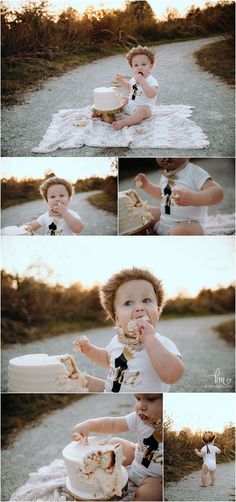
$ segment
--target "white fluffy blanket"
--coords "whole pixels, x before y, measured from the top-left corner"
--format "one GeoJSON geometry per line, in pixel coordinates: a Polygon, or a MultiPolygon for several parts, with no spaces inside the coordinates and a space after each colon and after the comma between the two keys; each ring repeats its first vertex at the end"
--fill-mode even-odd
{"type": "MultiPolygon", "coordinates": [[[[65,501],[74,501],[71,495],[68,494],[65,484],[66,478],[66,471],[63,459],[56,459],[49,465],[39,468],[37,472],[30,473],[28,481],[11,496],[10,501],[18,502],[35,501],[33,502],[52,501],[60,502],[65,501]]],[[[130,501],[134,500],[135,489],[133,483],[129,482],[127,491],[121,501],[130,501]]]]}
{"type": "MultiPolygon", "coordinates": [[[[61,149],[78,148],[84,145],[91,147],[118,147],[141,148],[163,148],[186,149],[201,149],[206,148],[209,144],[207,137],[199,126],[189,119],[192,113],[192,107],[184,105],[174,105],[166,106],[160,105],[155,108],[152,117],[135,126],[126,127],[119,131],[115,131],[110,124],[103,122],[98,118],[91,118],[91,105],[81,109],[61,110],[53,116],[52,121],[39,146],[31,150],[35,153],[49,153],[61,149]]],[[[121,113],[120,118],[124,116],[121,113]]]]}

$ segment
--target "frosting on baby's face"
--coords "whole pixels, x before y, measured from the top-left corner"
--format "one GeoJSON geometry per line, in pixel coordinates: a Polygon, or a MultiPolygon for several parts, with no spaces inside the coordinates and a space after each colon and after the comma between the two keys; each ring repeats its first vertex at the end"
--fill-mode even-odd
{"type": "Polygon", "coordinates": [[[171,171],[176,169],[188,161],[188,159],[186,158],[156,158],[156,161],[159,166],[163,169],[166,169],[167,171],[171,171]]]}
{"type": "Polygon", "coordinates": [[[142,75],[145,79],[150,73],[153,65],[152,65],[150,60],[148,56],[143,54],[139,54],[132,57],[132,64],[133,74],[135,75],[142,74],[142,75]]]}
{"type": "Polygon", "coordinates": [[[66,188],[63,184],[55,184],[51,186],[50,186],[47,191],[47,203],[49,208],[52,209],[55,207],[58,207],[58,205],[62,204],[66,206],[69,204],[70,198],[69,194],[66,188]]]}
{"type": "Polygon", "coordinates": [[[159,317],[159,311],[156,294],[151,283],[145,280],[139,279],[137,280],[131,280],[123,283],[117,290],[115,301],[116,322],[116,326],[122,328],[126,334],[130,335],[140,322],[147,321],[156,329],[157,324],[159,317]]]}
{"type": "Polygon", "coordinates": [[[136,412],[140,419],[145,423],[149,424],[154,425],[157,421],[162,420],[163,409],[162,408],[162,394],[135,394],[136,404],[136,412]]]}

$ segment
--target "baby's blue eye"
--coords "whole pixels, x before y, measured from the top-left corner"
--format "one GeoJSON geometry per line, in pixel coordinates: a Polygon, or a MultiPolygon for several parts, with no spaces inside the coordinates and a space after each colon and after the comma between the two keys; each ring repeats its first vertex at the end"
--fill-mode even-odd
{"type": "Polygon", "coordinates": [[[127,300],[124,304],[126,306],[131,306],[133,302],[131,300],[127,300]]]}
{"type": "Polygon", "coordinates": [[[145,298],[143,301],[143,303],[150,303],[151,301],[151,299],[149,298],[145,298]]]}

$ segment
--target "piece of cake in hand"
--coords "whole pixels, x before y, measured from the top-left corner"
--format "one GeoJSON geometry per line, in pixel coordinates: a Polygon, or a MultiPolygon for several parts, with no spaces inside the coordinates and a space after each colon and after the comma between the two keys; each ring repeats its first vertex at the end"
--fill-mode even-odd
{"type": "Polygon", "coordinates": [[[11,359],[8,366],[8,391],[18,393],[47,393],[54,392],[58,393],[65,392],[88,392],[87,383],[85,375],[79,371],[73,356],[69,354],[63,355],[49,356],[46,354],[28,354],[11,359]]]}
{"type": "Polygon", "coordinates": [[[87,442],[75,441],[67,445],[63,451],[63,457],[65,462],[67,473],[66,485],[69,492],[74,496],[84,500],[108,500],[116,496],[121,497],[122,491],[126,485],[128,480],[128,475],[126,469],[121,465],[124,458],[121,445],[116,445],[100,444],[100,437],[90,436],[87,442]]]}

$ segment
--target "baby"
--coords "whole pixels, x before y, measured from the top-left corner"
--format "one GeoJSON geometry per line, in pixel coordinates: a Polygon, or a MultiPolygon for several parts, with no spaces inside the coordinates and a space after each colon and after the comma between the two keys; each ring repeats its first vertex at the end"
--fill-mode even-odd
{"type": "Polygon", "coordinates": [[[203,227],[205,219],[207,215],[207,206],[217,204],[223,199],[224,193],[222,187],[213,180],[207,172],[200,167],[189,162],[189,159],[183,158],[159,158],[155,160],[163,172],[160,181],[160,185],[156,185],[150,182],[145,174],[141,173],[135,177],[135,183],[137,187],[141,188],[152,197],[161,201],[161,207],[149,206],[148,208],[153,216],[154,228],[155,232],[159,235],[203,235],[204,231],[203,227]]]}
{"type": "Polygon", "coordinates": [[[73,191],[72,185],[64,179],[54,176],[49,178],[40,185],[40,192],[48,207],[48,211],[35,220],[27,224],[32,234],[42,227],[46,235],[54,236],[59,235],[78,235],[83,229],[84,225],[80,217],[76,212],[71,210],[67,207],[72,197],[73,191]]]}
{"type": "Polygon", "coordinates": [[[197,456],[203,459],[203,463],[201,473],[201,486],[206,488],[207,479],[207,475],[209,471],[210,474],[211,482],[211,486],[214,486],[216,482],[216,454],[220,454],[221,450],[213,444],[216,437],[214,433],[209,431],[205,432],[202,439],[205,444],[201,450],[195,449],[194,451],[197,456]]]}
{"type": "Polygon", "coordinates": [[[104,350],[91,344],[87,337],[83,336],[76,338],[74,342],[74,350],[80,352],[97,364],[109,369],[106,381],[99,380],[96,387],[96,379],[92,376],[93,382],[88,380],[89,391],[102,391],[118,393],[123,392],[133,392],[137,390],[141,392],[168,392],[170,384],[178,381],[184,372],[180,354],[174,343],[167,338],[159,335],[156,331],[159,318],[164,302],[164,293],[161,281],[146,269],[133,268],[122,270],[111,277],[100,289],[100,297],[102,305],[109,316],[115,324],[117,333],[104,350]]]}
{"type": "Polygon", "coordinates": [[[122,417],[105,417],[87,420],[76,425],[72,437],[74,441],[86,441],[88,434],[92,432],[107,434],[117,434],[129,431],[137,433],[137,444],[118,438],[114,438],[108,441],[108,444],[120,444],[123,450],[123,454],[125,458],[123,465],[127,466],[129,478],[136,486],[135,501],[162,501],[162,459],[163,455],[162,440],[162,395],[158,394],[136,394],[136,411],[122,417]]]}
{"type": "Polygon", "coordinates": [[[124,112],[129,115],[127,118],[113,122],[113,127],[115,130],[119,130],[126,126],[130,126],[140,124],[145,119],[150,117],[156,101],[158,86],[157,80],[151,75],[151,71],[154,65],[155,58],[153,52],[147,47],[139,46],[131,49],[127,55],[127,60],[133,71],[133,76],[130,81],[123,79],[121,75],[117,74],[115,78],[119,85],[130,92],[129,98],[124,98],[126,106],[124,108],[124,112]]]}

